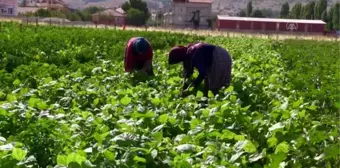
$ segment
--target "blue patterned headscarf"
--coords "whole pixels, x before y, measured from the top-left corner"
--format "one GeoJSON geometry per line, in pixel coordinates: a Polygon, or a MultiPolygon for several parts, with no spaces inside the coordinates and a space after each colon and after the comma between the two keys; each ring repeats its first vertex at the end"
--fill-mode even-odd
{"type": "Polygon", "coordinates": [[[137,37],[136,41],[135,39],[133,46],[134,44],[134,48],[137,53],[145,53],[147,50],[149,46],[149,43],[142,37],[137,37]]]}

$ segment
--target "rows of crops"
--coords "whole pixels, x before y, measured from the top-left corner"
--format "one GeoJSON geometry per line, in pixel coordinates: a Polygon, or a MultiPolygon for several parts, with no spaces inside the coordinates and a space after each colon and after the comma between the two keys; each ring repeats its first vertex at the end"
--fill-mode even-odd
{"type": "Polygon", "coordinates": [[[5,24],[0,35],[0,89],[0,167],[155,167],[212,167],[265,167],[269,168],[286,167],[338,167],[340,162],[338,113],[339,107],[339,45],[334,42],[291,41],[273,41],[261,39],[236,38],[198,37],[177,34],[71,28],[45,27],[35,28],[26,27],[22,33],[15,24],[5,24]],[[217,96],[209,95],[208,108],[202,104],[203,95],[200,91],[185,98],[179,97],[182,66],[168,66],[167,61],[167,51],[176,44],[185,44],[200,40],[225,47],[231,53],[233,60],[233,77],[232,86],[222,89],[217,96]],[[155,51],[154,55],[155,77],[143,80],[132,74],[124,74],[123,69],[123,54],[125,42],[133,36],[144,36],[151,42],[155,51]]]}

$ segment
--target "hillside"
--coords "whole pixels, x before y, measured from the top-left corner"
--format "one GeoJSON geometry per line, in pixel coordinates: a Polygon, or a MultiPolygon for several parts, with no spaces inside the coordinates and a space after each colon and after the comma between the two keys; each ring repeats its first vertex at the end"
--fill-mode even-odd
{"type": "MultiPolygon", "coordinates": [[[[248,1],[249,0],[213,0],[213,11],[220,14],[225,14],[234,15],[241,9],[245,8],[248,1]]],[[[112,7],[119,6],[127,0],[64,0],[66,3],[70,5],[70,7],[75,8],[82,8],[90,6],[99,6],[112,7]]],[[[264,8],[273,10],[274,11],[279,11],[281,7],[282,4],[286,2],[286,1],[264,0],[253,0],[253,5],[255,10],[257,8],[261,9],[265,9],[264,8]]],[[[147,3],[150,9],[154,10],[163,9],[165,8],[167,11],[169,8],[170,0],[145,0],[147,3]]],[[[292,5],[298,2],[305,3],[312,1],[310,0],[288,0],[288,2],[292,5]]],[[[335,3],[336,2],[340,2],[340,0],[328,0],[328,4],[331,5],[335,3]]]]}

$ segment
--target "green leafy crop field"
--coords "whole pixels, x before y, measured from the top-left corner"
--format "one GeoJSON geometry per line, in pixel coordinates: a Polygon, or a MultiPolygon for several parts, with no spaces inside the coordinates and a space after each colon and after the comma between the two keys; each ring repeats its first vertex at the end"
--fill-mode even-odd
{"type": "Polygon", "coordinates": [[[25,27],[21,32],[17,24],[3,24],[0,35],[0,167],[117,167],[132,168],[136,167],[221,168],[243,167],[266,168],[291,167],[296,168],[329,167],[340,167],[340,158],[339,117],[339,46],[337,42],[291,41],[274,41],[266,39],[205,37],[155,32],[143,32],[96,29],[48,27],[25,27]],[[181,65],[169,66],[167,62],[167,55],[170,48],[178,44],[185,44],[197,41],[203,41],[222,46],[230,52],[233,59],[232,86],[221,89],[218,95],[209,94],[208,106],[202,104],[203,95],[200,91],[185,98],[179,97],[182,69],[181,65]],[[124,49],[126,43],[132,36],[144,36],[153,44],[155,77],[146,79],[135,74],[127,74],[123,72],[124,49]]]}

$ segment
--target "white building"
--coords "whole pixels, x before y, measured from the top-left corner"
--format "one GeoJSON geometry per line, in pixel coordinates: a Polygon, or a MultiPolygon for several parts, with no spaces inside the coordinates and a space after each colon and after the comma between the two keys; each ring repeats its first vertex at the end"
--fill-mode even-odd
{"type": "Polygon", "coordinates": [[[208,25],[208,21],[206,20],[212,19],[212,0],[172,0],[171,4],[172,10],[172,12],[165,15],[164,18],[165,25],[182,26],[189,26],[193,25],[193,23],[189,21],[191,20],[193,16],[193,12],[199,11],[200,21],[199,25],[205,27],[209,26],[208,25]]]}
{"type": "Polygon", "coordinates": [[[39,0],[22,0],[21,4],[24,6],[29,7],[35,7],[39,6],[39,0]]]}
{"type": "Polygon", "coordinates": [[[17,0],[0,0],[0,15],[10,16],[14,16],[17,15],[17,10],[18,4],[17,0]]]}

